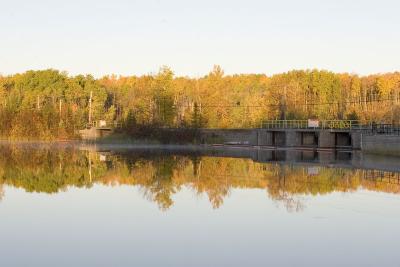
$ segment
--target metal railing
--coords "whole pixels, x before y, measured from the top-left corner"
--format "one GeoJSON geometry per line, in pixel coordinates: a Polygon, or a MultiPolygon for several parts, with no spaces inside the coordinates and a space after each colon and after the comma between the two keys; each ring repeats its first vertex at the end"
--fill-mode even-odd
{"type": "Polygon", "coordinates": [[[399,125],[389,124],[376,124],[372,123],[368,129],[365,129],[364,132],[367,135],[393,135],[400,136],[400,127],[399,125]]]}
{"type": "Polygon", "coordinates": [[[385,183],[400,185],[400,172],[392,172],[376,170],[367,170],[363,172],[364,179],[376,181],[381,182],[387,182],[385,183]]]}
{"type": "Polygon", "coordinates": [[[269,120],[265,121],[261,124],[261,128],[268,129],[312,129],[335,130],[344,130],[361,131],[367,135],[395,135],[400,136],[400,125],[392,124],[384,124],[371,122],[362,124],[360,121],[354,120],[328,120],[314,121],[310,124],[309,120],[269,120]]]}
{"type": "Polygon", "coordinates": [[[303,129],[308,128],[308,121],[306,120],[270,120],[262,122],[261,127],[261,128],[274,129],[303,129]]]}
{"type": "Polygon", "coordinates": [[[115,121],[110,122],[106,121],[105,124],[98,121],[93,121],[95,122],[88,123],[86,124],[86,128],[89,129],[93,127],[98,128],[121,128],[123,123],[115,121]]]}
{"type": "Polygon", "coordinates": [[[354,130],[359,130],[364,128],[364,127],[359,121],[355,120],[329,120],[325,121],[322,121],[320,122],[322,130],[323,129],[335,129],[354,130]]]}
{"type": "Polygon", "coordinates": [[[355,120],[329,120],[315,121],[311,124],[308,120],[268,120],[261,123],[261,128],[272,129],[328,129],[333,130],[331,129],[346,130],[360,130],[366,128],[359,121],[355,120]]]}

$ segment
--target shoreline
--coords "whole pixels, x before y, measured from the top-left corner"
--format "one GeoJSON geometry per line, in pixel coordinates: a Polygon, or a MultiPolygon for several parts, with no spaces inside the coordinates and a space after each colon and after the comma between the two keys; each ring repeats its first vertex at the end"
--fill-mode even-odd
{"type": "Polygon", "coordinates": [[[0,145],[36,146],[55,147],[84,147],[89,150],[103,149],[107,150],[148,150],[152,149],[159,150],[179,150],[192,151],[192,152],[220,150],[264,150],[287,151],[304,151],[327,152],[351,152],[349,153],[360,152],[366,155],[370,155],[392,157],[400,158],[400,153],[393,153],[389,151],[375,150],[367,149],[333,148],[305,147],[298,146],[294,147],[279,146],[257,145],[235,144],[204,144],[184,143],[180,144],[176,143],[169,143],[165,144],[156,140],[144,139],[136,140],[122,138],[124,139],[108,139],[91,140],[91,141],[79,139],[32,140],[20,140],[0,139],[0,145]]]}

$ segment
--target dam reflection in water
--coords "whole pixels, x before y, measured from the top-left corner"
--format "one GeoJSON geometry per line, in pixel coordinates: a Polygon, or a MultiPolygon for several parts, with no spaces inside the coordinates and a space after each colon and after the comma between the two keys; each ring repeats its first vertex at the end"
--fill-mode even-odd
{"type": "Polygon", "coordinates": [[[130,266],[134,265],[147,266],[264,266],[270,264],[276,266],[368,266],[396,266],[397,255],[395,251],[400,242],[400,231],[396,230],[400,221],[400,172],[396,158],[385,158],[350,152],[335,152],[219,149],[197,150],[134,149],[84,148],[77,146],[18,146],[2,145],[0,157],[0,186],[1,190],[0,215],[0,233],[3,237],[0,247],[0,253],[7,266],[130,266]],[[374,253],[366,253],[372,247],[374,253]],[[77,257],[69,257],[72,252],[77,257]]]}

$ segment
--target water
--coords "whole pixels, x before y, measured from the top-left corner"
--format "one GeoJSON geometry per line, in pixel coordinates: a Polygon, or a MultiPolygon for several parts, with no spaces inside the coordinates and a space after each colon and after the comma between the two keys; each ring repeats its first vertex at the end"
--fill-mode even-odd
{"type": "Polygon", "coordinates": [[[0,252],[1,266],[306,266],[400,266],[400,257],[398,250],[400,243],[400,178],[397,158],[384,158],[352,153],[313,152],[215,148],[211,150],[146,148],[126,149],[119,147],[97,147],[33,145],[2,145],[0,149],[0,175],[1,191],[0,214],[0,252]]]}

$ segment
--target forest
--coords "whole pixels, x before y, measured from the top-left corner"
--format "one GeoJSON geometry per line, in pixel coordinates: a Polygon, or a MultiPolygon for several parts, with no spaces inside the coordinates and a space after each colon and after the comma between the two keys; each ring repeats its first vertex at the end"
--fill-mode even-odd
{"type": "Polygon", "coordinates": [[[168,128],[194,129],[199,128],[240,128],[259,127],[263,121],[278,119],[352,119],[367,123],[372,121],[398,124],[400,120],[400,72],[362,76],[354,74],[338,73],[322,70],[296,70],[270,76],[262,74],[248,74],[226,75],[220,66],[214,66],[210,73],[200,78],[177,77],[169,67],[161,67],[157,73],[140,76],[121,76],[111,75],[96,79],[90,75],[71,76],[64,72],[52,69],[26,72],[7,76],[0,76],[0,137],[4,139],[37,139],[48,140],[77,138],[77,131],[88,126],[89,118],[91,122],[103,120],[110,124],[117,122],[121,129],[133,135],[140,133],[168,128]]]}

